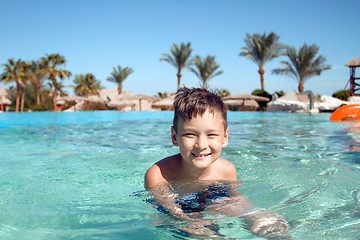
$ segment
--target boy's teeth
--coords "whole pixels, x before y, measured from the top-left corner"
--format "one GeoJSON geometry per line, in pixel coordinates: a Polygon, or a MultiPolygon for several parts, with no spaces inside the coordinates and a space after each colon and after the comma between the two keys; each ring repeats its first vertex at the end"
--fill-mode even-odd
{"type": "Polygon", "coordinates": [[[210,154],[199,154],[197,155],[194,156],[201,157],[208,156],[210,154]]]}

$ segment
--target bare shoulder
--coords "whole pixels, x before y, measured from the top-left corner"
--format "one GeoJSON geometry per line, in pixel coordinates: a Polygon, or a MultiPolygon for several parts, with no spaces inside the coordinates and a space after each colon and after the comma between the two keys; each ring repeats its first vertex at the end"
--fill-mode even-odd
{"type": "Polygon", "coordinates": [[[150,167],[147,171],[145,175],[144,182],[145,188],[148,189],[152,188],[160,184],[173,180],[177,177],[175,173],[177,168],[176,169],[177,159],[177,155],[175,155],[163,159],[159,161],[150,167]]]}
{"type": "Polygon", "coordinates": [[[161,173],[161,171],[158,165],[154,164],[149,168],[145,174],[144,181],[144,185],[146,189],[148,189],[152,188],[157,185],[165,181],[161,173]]]}
{"type": "Polygon", "coordinates": [[[229,161],[225,159],[221,158],[219,158],[216,162],[216,168],[218,169],[219,173],[219,177],[223,178],[220,180],[235,181],[237,180],[237,172],[235,166],[229,161]]]}

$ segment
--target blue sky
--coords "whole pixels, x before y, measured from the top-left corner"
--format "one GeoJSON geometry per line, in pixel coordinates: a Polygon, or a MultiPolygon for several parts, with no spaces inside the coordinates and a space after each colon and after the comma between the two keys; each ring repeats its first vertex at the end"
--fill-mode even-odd
{"type": "MultiPolygon", "coordinates": [[[[79,74],[93,73],[105,88],[117,88],[115,84],[105,80],[116,65],[132,67],[135,72],[124,81],[123,90],[152,95],[158,92],[175,92],[177,85],[176,69],[169,64],[158,61],[163,53],[169,53],[172,43],[191,42],[193,54],[202,56],[215,55],[220,68],[225,73],[210,80],[209,84],[210,88],[222,88],[230,90],[231,94],[250,93],[255,89],[260,87],[260,82],[257,65],[248,59],[239,56],[240,49],[245,46],[244,41],[247,34],[276,32],[280,37],[280,42],[299,48],[305,43],[309,45],[315,43],[320,47],[319,54],[325,56],[332,69],[324,72],[319,76],[309,79],[305,84],[305,90],[311,90],[316,94],[329,95],[344,88],[349,78],[349,70],[344,64],[360,56],[360,33],[358,26],[360,19],[360,0],[344,0],[340,1],[306,0],[300,1],[278,0],[273,1],[263,0],[193,0],[173,1],[169,0],[119,1],[102,0],[102,1],[83,0],[71,1],[37,1],[1,0],[0,27],[0,64],[6,63],[9,58],[20,59],[27,61],[39,59],[47,54],[58,53],[66,57],[67,62],[64,68],[72,72],[73,76],[79,74]]],[[[265,89],[270,93],[281,90],[289,93],[297,88],[297,82],[291,78],[271,74],[271,70],[278,67],[281,60],[287,60],[285,56],[265,64],[265,89]]],[[[200,87],[199,80],[192,72],[183,71],[182,83],[189,87],[200,87]]],[[[73,77],[64,81],[64,85],[71,85],[73,77]]],[[[5,86],[0,82],[0,88],[5,86]]]]}

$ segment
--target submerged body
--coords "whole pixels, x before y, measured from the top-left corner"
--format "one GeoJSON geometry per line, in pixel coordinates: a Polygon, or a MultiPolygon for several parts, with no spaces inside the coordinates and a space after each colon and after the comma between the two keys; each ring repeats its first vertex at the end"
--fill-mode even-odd
{"type": "Polygon", "coordinates": [[[235,181],[231,182],[225,181],[173,181],[170,185],[166,184],[159,186],[150,192],[154,197],[147,201],[152,204],[162,214],[167,214],[179,220],[177,226],[178,229],[186,233],[210,237],[222,237],[218,225],[221,221],[230,218],[238,217],[242,219],[243,227],[256,235],[269,238],[284,239],[292,239],[288,234],[288,226],[286,221],[281,217],[264,209],[257,208],[253,204],[249,203],[246,196],[239,194],[238,189],[241,183],[235,181]]]}

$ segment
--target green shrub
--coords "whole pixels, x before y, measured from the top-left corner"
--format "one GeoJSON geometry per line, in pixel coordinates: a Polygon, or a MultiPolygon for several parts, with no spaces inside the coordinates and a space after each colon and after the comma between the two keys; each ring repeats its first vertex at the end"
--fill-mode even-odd
{"type": "MultiPolygon", "coordinates": [[[[267,91],[258,89],[255,89],[251,94],[253,95],[265,97],[269,98],[270,102],[272,98],[272,94],[271,96],[267,91]]],[[[261,112],[262,111],[266,111],[266,107],[267,101],[257,101],[260,107],[261,112]]]]}
{"type": "Polygon", "coordinates": [[[277,94],[278,97],[281,97],[285,95],[286,93],[285,92],[281,90],[282,91],[276,91],[273,93],[277,94]]]}
{"type": "Polygon", "coordinates": [[[271,102],[272,96],[272,95],[267,92],[268,91],[257,89],[256,89],[250,94],[255,95],[269,98],[271,102]]]}
{"type": "Polygon", "coordinates": [[[334,93],[333,93],[332,97],[334,97],[344,101],[347,101],[350,95],[350,90],[340,90],[338,91],[334,93]]]}
{"type": "Polygon", "coordinates": [[[31,111],[46,111],[48,110],[45,105],[46,104],[42,104],[38,105],[33,105],[30,107],[31,111]]]}

